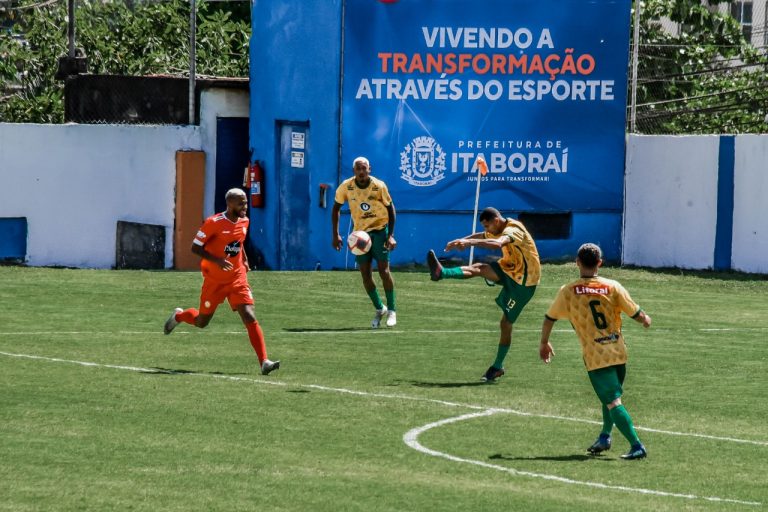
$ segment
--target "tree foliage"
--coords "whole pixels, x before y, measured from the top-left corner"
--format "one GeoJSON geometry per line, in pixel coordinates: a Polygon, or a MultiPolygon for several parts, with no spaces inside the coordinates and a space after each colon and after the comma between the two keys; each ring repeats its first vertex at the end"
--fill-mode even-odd
{"type": "Polygon", "coordinates": [[[765,117],[768,112],[768,80],[766,76],[767,57],[744,39],[740,25],[727,12],[721,13],[717,7],[721,4],[730,4],[730,0],[710,0],[704,3],[699,0],[647,0],[641,3],[641,18],[638,68],[637,113],[637,131],[644,133],[758,133],[766,131],[765,117]]]}
{"type": "MultiPolygon", "coordinates": [[[[189,1],[182,0],[134,2],[130,0],[103,1],[78,0],[76,8],[76,43],[88,57],[88,72],[96,74],[189,76],[189,1]]],[[[59,58],[67,53],[67,3],[63,0],[35,5],[32,0],[19,0],[0,8],[0,22],[5,29],[0,34],[0,121],[13,122],[63,123],[63,83],[54,78],[59,58]]],[[[197,74],[205,76],[248,77],[249,13],[241,8],[229,9],[238,4],[198,2],[197,6],[196,57],[197,74]]]]}

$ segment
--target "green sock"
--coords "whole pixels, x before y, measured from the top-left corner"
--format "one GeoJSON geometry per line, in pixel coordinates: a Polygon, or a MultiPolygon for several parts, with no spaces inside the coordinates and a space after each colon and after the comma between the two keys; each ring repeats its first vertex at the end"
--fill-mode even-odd
{"type": "Polygon", "coordinates": [[[373,290],[367,292],[374,306],[377,310],[379,310],[383,308],[383,304],[379,295],[378,291],[375,287],[373,290]]]}
{"type": "Polygon", "coordinates": [[[505,345],[499,344],[498,346],[497,355],[495,360],[493,364],[494,367],[499,369],[503,368],[503,363],[506,356],[509,350],[511,345],[505,345]]]}
{"type": "Polygon", "coordinates": [[[451,279],[463,279],[464,277],[461,267],[456,267],[446,268],[444,267],[442,271],[442,278],[451,279]]]}
{"type": "Polygon", "coordinates": [[[395,293],[394,289],[390,290],[385,289],[385,293],[387,304],[388,309],[392,311],[396,311],[396,306],[395,293]]]}
{"type": "Polygon", "coordinates": [[[606,436],[610,436],[614,423],[613,419],[612,419],[610,411],[606,405],[602,403],[603,428],[602,426],[601,434],[606,436]]]}
{"type": "Polygon", "coordinates": [[[640,442],[634,427],[631,417],[622,404],[610,410],[611,417],[614,423],[621,433],[625,436],[632,446],[639,444],[640,442]]]}

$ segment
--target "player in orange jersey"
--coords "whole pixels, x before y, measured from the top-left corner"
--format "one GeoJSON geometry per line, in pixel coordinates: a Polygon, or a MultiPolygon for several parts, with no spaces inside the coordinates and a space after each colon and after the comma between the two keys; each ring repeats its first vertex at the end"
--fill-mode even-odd
{"type": "Polygon", "coordinates": [[[651,318],[632,299],[624,287],[616,281],[598,276],[598,269],[602,264],[602,252],[596,244],[586,243],[579,248],[576,261],[581,277],[561,287],[543,322],[539,352],[543,361],[548,364],[555,353],[549,340],[554,323],[559,319],[569,319],[579,338],[584,362],[592,385],[602,404],[603,425],[599,438],[586,451],[595,455],[611,448],[611,431],[614,424],[630,443],[630,451],[621,457],[626,460],[645,458],[647,453],[636,432],[631,417],[621,402],[622,386],[626,372],[627,353],[621,328],[622,324],[621,317],[622,312],[647,328],[651,325],[651,318]]]}
{"type": "Polygon", "coordinates": [[[184,310],[176,308],[164,325],[164,334],[169,335],[181,321],[203,329],[209,324],[218,306],[226,299],[233,310],[238,312],[246,328],[251,343],[258,357],[262,374],[266,375],[280,367],[280,361],[270,361],[267,356],[263,332],[255,316],[253,297],[247,279],[248,264],[244,246],[249,224],[247,216],[247,196],[241,189],[232,188],[225,195],[227,210],[207,218],[197,233],[191,248],[192,252],[201,258],[201,270],[204,278],[201,292],[199,309],[191,308],[184,310]]]}

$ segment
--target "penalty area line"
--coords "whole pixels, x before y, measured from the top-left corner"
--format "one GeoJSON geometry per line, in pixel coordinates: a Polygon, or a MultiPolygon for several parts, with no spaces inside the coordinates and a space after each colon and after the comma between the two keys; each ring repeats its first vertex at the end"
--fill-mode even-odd
{"type": "Polygon", "coordinates": [[[429,430],[462,421],[490,416],[494,414],[506,412],[502,409],[488,409],[483,411],[466,414],[441,420],[410,430],[403,435],[403,442],[411,448],[422,453],[454,462],[463,463],[504,472],[517,476],[553,481],[565,484],[654,496],[678,498],[693,500],[703,500],[724,503],[755,506],[762,506],[761,502],[748,501],[736,499],[711,496],[702,496],[642,488],[606,484],[599,482],[577,480],[555,475],[519,470],[479,460],[463,458],[426,447],[418,441],[418,437],[423,433],[429,430]]]}

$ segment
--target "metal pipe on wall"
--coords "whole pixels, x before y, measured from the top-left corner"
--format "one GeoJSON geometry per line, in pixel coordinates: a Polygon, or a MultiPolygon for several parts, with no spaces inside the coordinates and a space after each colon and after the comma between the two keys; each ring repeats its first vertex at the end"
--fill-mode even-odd
{"type": "Polygon", "coordinates": [[[189,58],[189,98],[188,103],[189,107],[188,116],[188,124],[195,124],[195,87],[196,65],[196,0],[190,0],[190,30],[189,39],[190,43],[189,58]]]}
{"type": "Polygon", "coordinates": [[[630,120],[630,133],[636,133],[636,126],[637,84],[639,46],[640,28],[640,20],[641,2],[638,0],[634,0],[634,27],[633,36],[632,59],[631,97],[630,120]]]}

